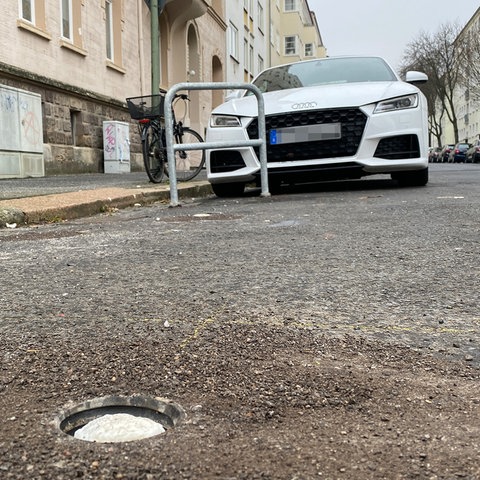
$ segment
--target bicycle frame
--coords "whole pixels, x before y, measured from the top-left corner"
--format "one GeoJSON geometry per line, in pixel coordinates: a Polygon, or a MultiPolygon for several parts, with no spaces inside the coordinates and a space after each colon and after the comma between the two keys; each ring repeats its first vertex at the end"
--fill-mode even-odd
{"type": "MultiPolygon", "coordinates": [[[[160,133],[159,137],[160,137],[164,146],[166,146],[165,137],[166,130],[165,126],[161,120],[162,117],[157,118],[140,120],[138,123],[142,142],[144,139],[149,126],[152,126],[157,133],[160,133]]],[[[175,112],[172,105],[173,132],[173,134],[178,143],[180,143],[183,135],[184,128],[183,121],[178,121],[177,123],[175,112]]],[[[176,98],[177,102],[181,97],[185,102],[183,95],[176,98]]]]}
{"type": "Polygon", "coordinates": [[[145,168],[149,179],[154,183],[161,183],[164,174],[172,173],[173,177],[185,181],[193,179],[203,167],[205,162],[204,149],[179,149],[177,155],[173,171],[169,172],[170,165],[166,163],[167,157],[167,140],[171,140],[178,144],[187,143],[198,145],[204,141],[200,134],[191,128],[184,126],[183,121],[187,114],[187,107],[184,116],[179,122],[176,117],[174,107],[177,101],[181,99],[186,104],[189,99],[187,94],[177,94],[170,105],[168,116],[169,125],[166,125],[164,117],[164,95],[153,95],[127,98],[127,105],[133,119],[137,120],[142,146],[142,151],[145,168]],[[189,150],[201,151],[201,156],[189,150]],[[171,139],[166,138],[167,134],[171,135],[171,139]]]}

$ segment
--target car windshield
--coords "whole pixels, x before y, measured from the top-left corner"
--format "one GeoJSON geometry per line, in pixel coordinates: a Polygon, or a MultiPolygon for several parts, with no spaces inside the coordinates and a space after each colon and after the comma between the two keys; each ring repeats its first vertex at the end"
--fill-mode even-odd
{"type": "Polygon", "coordinates": [[[360,82],[371,82],[396,81],[397,77],[385,61],[377,57],[347,57],[343,58],[331,58],[290,64],[277,67],[263,71],[252,83],[257,86],[262,93],[280,90],[330,84],[338,84],[360,82]]]}

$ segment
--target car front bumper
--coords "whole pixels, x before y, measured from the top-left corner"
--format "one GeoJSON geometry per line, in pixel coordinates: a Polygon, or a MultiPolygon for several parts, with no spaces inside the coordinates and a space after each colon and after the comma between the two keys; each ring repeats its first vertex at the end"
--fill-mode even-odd
{"type": "MultiPolygon", "coordinates": [[[[267,132],[267,158],[269,174],[288,177],[298,175],[307,179],[310,173],[318,179],[333,177],[359,177],[366,175],[424,169],[428,167],[428,154],[426,134],[426,124],[420,108],[377,114],[373,114],[373,105],[367,107],[281,114],[266,116],[267,132]],[[337,139],[320,140],[285,143],[278,145],[272,143],[272,131],[294,128],[298,125],[316,125],[320,123],[332,124],[336,122],[341,124],[341,138],[337,139]]],[[[207,151],[207,178],[212,183],[249,182],[258,179],[260,164],[258,150],[251,147],[236,147],[228,149],[207,151]]],[[[207,142],[223,141],[240,142],[259,137],[255,118],[242,118],[242,127],[212,128],[207,129],[207,142]]]]}

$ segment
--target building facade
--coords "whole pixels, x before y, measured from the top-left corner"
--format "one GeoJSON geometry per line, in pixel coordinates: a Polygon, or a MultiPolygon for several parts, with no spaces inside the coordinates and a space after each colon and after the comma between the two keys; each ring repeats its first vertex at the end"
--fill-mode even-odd
{"type": "Polygon", "coordinates": [[[228,25],[227,44],[227,81],[236,83],[249,82],[262,70],[268,65],[267,52],[267,11],[268,0],[231,0],[226,3],[226,16],[228,25]]]}
{"type": "Polygon", "coordinates": [[[110,118],[127,121],[128,116],[123,108],[122,97],[128,95],[139,86],[138,70],[139,66],[138,49],[129,49],[130,38],[139,32],[134,20],[138,17],[138,3],[108,1],[88,3],[84,1],[21,0],[15,9],[2,0],[4,14],[0,32],[0,84],[22,89],[40,94],[42,101],[43,133],[45,170],[50,173],[85,171],[98,171],[103,154],[102,133],[102,120],[110,118]]]}
{"type": "Polygon", "coordinates": [[[236,83],[249,82],[259,73],[266,68],[280,64],[293,62],[310,58],[320,58],[326,56],[326,50],[323,44],[314,12],[310,11],[307,0],[229,0],[225,6],[225,12],[227,25],[226,66],[226,75],[227,81],[236,83]]]}
{"type": "MultiPolygon", "coordinates": [[[[25,90],[41,96],[41,117],[37,125],[42,125],[45,174],[96,172],[103,172],[103,121],[110,120],[130,123],[132,168],[141,168],[141,158],[136,123],[132,122],[125,105],[125,97],[151,94],[151,19],[148,0],[101,0],[97,2],[82,0],[17,0],[17,8],[11,8],[11,1],[0,0],[4,13],[0,30],[0,86],[25,90]]],[[[224,0],[168,0],[160,3],[163,7],[159,20],[160,63],[161,67],[160,88],[166,89],[174,83],[190,81],[219,81],[225,79],[225,41],[224,0]]],[[[186,120],[200,131],[213,105],[220,102],[210,91],[193,94],[186,120]]],[[[12,176],[7,164],[0,155],[0,177],[12,176]]]]}
{"type": "MultiPolygon", "coordinates": [[[[454,102],[456,106],[456,110],[458,126],[458,142],[473,143],[480,139],[480,101],[478,93],[478,75],[474,78],[469,78],[469,70],[467,68],[465,82],[457,86],[454,92],[454,102]]],[[[468,36],[473,35],[477,39],[480,31],[480,8],[478,8],[464,27],[459,34],[456,41],[468,41],[468,36]]],[[[453,126],[445,114],[442,120],[442,144],[452,144],[456,142],[453,126]]],[[[478,46],[478,39],[473,44],[478,46]]]]}
{"type": "MultiPolygon", "coordinates": [[[[459,122],[458,120],[459,141],[464,141],[470,143],[480,139],[480,105],[478,95],[472,94],[472,90],[475,90],[473,83],[477,82],[478,78],[472,80],[467,77],[465,85],[460,86],[456,92],[456,104],[459,106],[458,111],[459,122]]],[[[480,7],[477,10],[465,26],[459,36],[460,38],[464,36],[473,35],[477,37],[480,31],[480,7]]],[[[475,41],[475,45],[479,44],[475,41]]],[[[478,86],[474,86],[478,89],[478,86]]]]}
{"type": "Polygon", "coordinates": [[[309,59],[326,57],[327,53],[322,40],[315,13],[309,9],[308,0],[271,0],[269,7],[269,16],[270,20],[269,31],[269,37],[270,41],[269,50],[269,64],[272,66],[309,59]]]}
{"type": "MultiPolygon", "coordinates": [[[[159,0],[158,59],[152,59],[152,25],[149,0],[16,0],[16,8],[11,8],[11,0],[0,0],[4,12],[0,29],[0,117],[9,104],[1,89],[18,89],[29,92],[41,100],[35,125],[33,111],[28,120],[28,128],[37,132],[43,140],[43,174],[102,172],[104,168],[104,120],[128,123],[132,169],[142,169],[141,146],[136,122],[132,121],[126,107],[125,98],[150,94],[159,89],[167,90],[174,84],[186,82],[249,82],[263,69],[273,65],[326,55],[314,13],[310,11],[306,0],[159,0]],[[159,64],[159,85],[152,85],[152,64],[159,64]]],[[[203,134],[211,110],[223,101],[226,92],[219,90],[191,91],[187,111],[177,111],[187,124],[203,134]]],[[[2,135],[5,139],[9,133],[0,127],[0,178],[15,176],[2,152],[2,135]]],[[[23,119],[18,121],[20,131],[23,119]]]]}

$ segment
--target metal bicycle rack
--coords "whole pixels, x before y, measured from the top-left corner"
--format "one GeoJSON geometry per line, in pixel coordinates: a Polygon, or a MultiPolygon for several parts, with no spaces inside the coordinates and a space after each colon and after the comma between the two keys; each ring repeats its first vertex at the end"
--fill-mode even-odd
{"type": "Polygon", "coordinates": [[[255,85],[246,83],[211,82],[201,83],[190,83],[186,82],[177,84],[171,87],[166,94],[164,108],[167,150],[170,186],[170,206],[178,206],[178,193],[175,162],[175,151],[184,150],[202,150],[243,146],[259,147],[261,182],[261,197],[270,197],[268,185],[267,162],[266,137],[265,110],[263,96],[259,89],[255,85]],[[214,142],[174,144],[173,139],[173,124],[172,103],[177,92],[183,90],[227,90],[249,90],[253,92],[257,99],[258,109],[258,122],[259,138],[257,139],[231,142],[227,141],[223,142],[214,142]]]}

